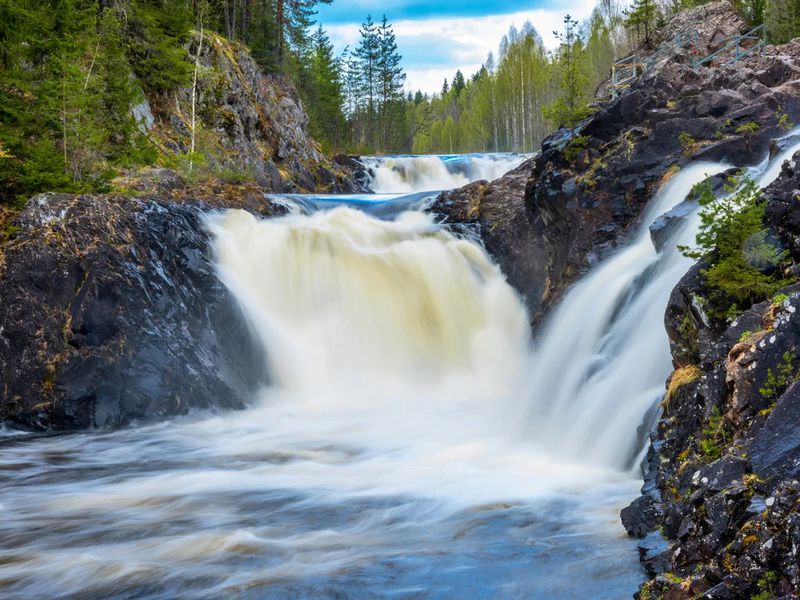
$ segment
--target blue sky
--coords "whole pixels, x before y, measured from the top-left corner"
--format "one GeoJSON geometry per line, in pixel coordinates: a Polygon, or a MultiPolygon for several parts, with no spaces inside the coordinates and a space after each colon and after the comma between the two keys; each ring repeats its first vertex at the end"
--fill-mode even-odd
{"type": "Polygon", "coordinates": [[[542,36],[546,45],[555,46],[552,30],[558,29],[564,14],[569,13],[580,20],[588,17],[596,0],[448,0],[442,1],[404,0],[335,0],[331,6],[320,5],[318,19],[328,32],[338,52],[348,45],[353,46],[357,43],[360,23],[370,14],[378,21],[385,13],[394,27],[408,77],[407,86],[411,90],[421,89],[426,92],[438,91],[445,77],[451,79],[456,70],[461,69],[467,76],[478,69],[490,51],[496,52],[501,38],[511,26],[521,27],[525,21],[530,21],[542,36]]]}

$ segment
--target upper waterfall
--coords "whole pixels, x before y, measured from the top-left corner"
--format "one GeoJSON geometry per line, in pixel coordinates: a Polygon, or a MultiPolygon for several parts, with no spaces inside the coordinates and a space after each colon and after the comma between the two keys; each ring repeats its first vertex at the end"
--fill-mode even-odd
{"type": "Polygon", "coordinates": [[[362,162],[368,167],[372,180],[371,189],[377,193],[405,193],[454,189],[478,180],[493,180],[520,165],[529,156],[509,153],[489,154],[408,156],[362,157],[362,162]]]}

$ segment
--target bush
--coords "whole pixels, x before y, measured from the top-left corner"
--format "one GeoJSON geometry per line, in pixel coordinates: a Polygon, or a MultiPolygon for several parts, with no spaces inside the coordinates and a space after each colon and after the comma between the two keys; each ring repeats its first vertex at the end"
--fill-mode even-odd
{"type": "Polygon", "coordinates": [[[715,316],[728,315],[732,306],[744,305],[748,306],[772,297],[778,289],[790,283],[781,276],[780,264],[786,255],[777,242],[771,239],[763,225],[765,205],[761,191],[752,179],[746,178],[741,180],[733,179],[726,184],[727,197],[717,198],[708,179],[694,189],[700,208],[701,227],[696,239],[697,249],[679,248],[685,255],[694,259],[705,259],[709,265],[703,272],[707,284],[711,289],[710,299],[715,316]]]}

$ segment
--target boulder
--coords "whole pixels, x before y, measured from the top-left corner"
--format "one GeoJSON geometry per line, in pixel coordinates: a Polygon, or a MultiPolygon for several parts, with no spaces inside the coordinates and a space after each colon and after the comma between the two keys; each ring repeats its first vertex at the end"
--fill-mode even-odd
{"type": "Polygon", "coordinates": [[[205,222],[210,209],[201,203],[179,203],[112,196],[75,196],[64,194],[44,194],[32,198],[18,218],[19,231],[0,253],[0,371],[4,374],[0,394],[0,421],[29,430],[49,431],[99,427],[111,427],[187,413],[190,409],[243,408],[263,382],[264,354],[259,344],[251,338],[246,321],[214,269],[205,222]]]}

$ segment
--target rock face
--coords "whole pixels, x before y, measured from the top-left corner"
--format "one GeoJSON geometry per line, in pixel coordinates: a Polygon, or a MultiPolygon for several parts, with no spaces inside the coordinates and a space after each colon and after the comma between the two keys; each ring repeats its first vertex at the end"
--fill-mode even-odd
{"type": "Polygon", "coordinates": [[[3,375],[0,391],[0,421],[31,430],[57,430],[124,425],[136,421],[185,413],[191,408],[241,408],[262,381],[264,351],[252,340],[238,307],[216,275],[209,254],[209,236],[203,224],[208,207],[200,203],[179,203],[109,196],[86,197],[46,193],[32,199],[17,220],[20,230],[0,251],[0,371],[3,375]]]}
{"type": "MultiPolygon", "coordinates": [[[[766,155],[771,140],[786,133],[785,128],[800,121],[800,40],[784,46],[769,48],[765,56],[755,56],[730,65],[714,65],[693,69],[687,63],[687,48],[679,49],[641,77],[620,97],[598,103],[594,113],[571,130],[561,129],[544,141],[541,152],[524,173],[515,173],[491,185],[497,189],[515,189],[522,180],[527,180],[522,204],[516,199],[508,210],[525,210],[526,216],[512,217],[525,231],[517,231],[506,246],[485,240],[487,247],[501,265],[520,260],[528,266],[513,283],[526,298],[537,323],[573,281],[624,243],[637,228],[644,208],[666,179],[693,160],[728,161],[733,167],[755,164],[766,155]]],[[[744,27],[729,3],[723,0],[679,15],[681,29],[705,22],[713,12],[715,23],[726,23],[724,31],[744,27]]],[[[455,196],[477,197],[475,187],[449,194],[450,204],[441,201],[436,207],[451,222],[468,221],[462,208],[471,202],[452,203],[455,196]]],[[[698,52],[708,51],[717,44],[721,26],[699,27],[698,52]]],[[[483,235],[499,227],[484,210],[481,228],[483,235]]],[[[513,220],[504,210],[501,221],[513,220]]]]}
{"type": "MultiPolygon", "coordinates": [[[[196,94],[196,147],[206,163],[202,166],[224,180],[251,181],[273,192],[334,192],[355,191],[348,166],[328,161],[307,132],[308,118],[296,89],[288,78],[282,75],[264,73],[246,49],[214,33],[204,32],[196,94]]],[[[154,96],[135,108],[135,114],[140,115],[140,123],[163,152],[174,154],[177,161],[191,150],[192,89],[188,86],[167,98],[154,96]]],[[[200,34],[196,34],[189,47],[190,56],[195,56],[200,46],[200,34]]],[[[123,181],[120,185],[136,188],[136,177],[133,181],[123,181]]]]}
{"type": "Polygon", "coordinates": [[[494,257],[511,284],[523,293],[523,297],[529,305],[537,303],[542,293],[541,286],[536,287],[536,282],[543,282],[546,270],[546,257],[541,228],[535,229],[528,221],[524,204],[524,193],[534,160],[529,160],[494,182],[480,181],[472,183],[462,188],[442,193],[431,207],[431,211],[445,216],[446,222],[467,226],[479,235],[490,254],[494,257]]]}
{"type": "MultiPolygon", "coordinates": [[[[670,298],[666,316],[675,368],[692,374],[663,404],[664,412],[653,435],[648,457],[649,470],[641,497],[622,514],[627,531],[638,537],[648,536],[642,546],[643,561],[653,579],[645,585],[642,597],[689,598],[766,598],[795,597],[800,590],[800,436],[800,383],[795,382],[800,374],[800,284],[788,285],[775,299],[752,306],[731,323],[707,315],[703,309],[708,293],[699,263],[681,280],[670,298]],[[654,537],[661,541],[657,553],[649,552],[654,537]]],[[[788,252],[786,273],[800,273],[800,152],[791,164],[785,163],[781,177],[764,191],[767,202],[765,225],[788,252]]]]}

